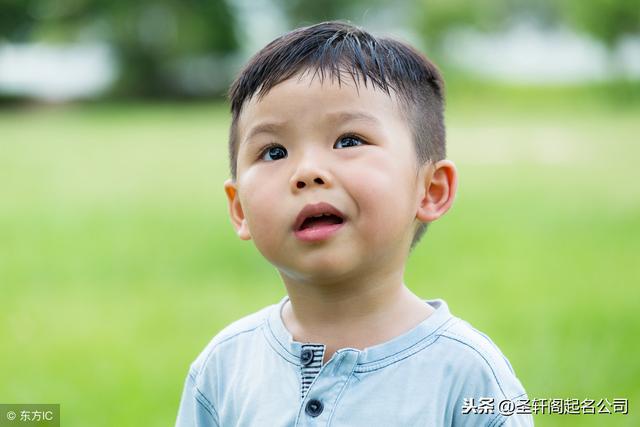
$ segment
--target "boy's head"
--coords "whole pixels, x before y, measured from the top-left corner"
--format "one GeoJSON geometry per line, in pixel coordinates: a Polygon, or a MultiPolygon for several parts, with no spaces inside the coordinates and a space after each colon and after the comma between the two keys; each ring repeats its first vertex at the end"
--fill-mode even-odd
{"type": "MultiPolygon", "coordinates": [[[[445,158],[445,142],[443,81],[436,67],[425,57],[407,44],[395,40],[375,37],[360,29],[342,22],[328,22],[292,31],[274,40],[254,56],[240,73],[229,92],[232,114],[229,147],[232,179],[226,185],[232,217],[240,235],[246,238],[254,237],[257,247],[269,258],[268,238],[275,236],[277,224],[267,225],[274,212],[258,214],[270,202],[276,211],[285,192],[293,193],[292,209],[322,201],[329,194],[332,203],[341,198],[333,189],[334,185],[353,198],[350,211],[360,212],[370,200],[373,214],[369,226],[386,219],[378,228],[393,229],[391,222],[400,224],[395,241],[385,244],[406,243],[399,228],[409,229],[409,219],[413,221],[407,247],[413,247],[423,234],[431,216],[417,217],[413,206],[418,196],[422,197],[417,179],[433,179],[433,170],[428,167],[445,158]],[[384,211],[409,212],[400,219],[380,214],[384,211]],[[277,187],[278,179],[288,185],[277,187]]],[[[328,230],[347,221],[348,213],[342,212],[317,222],[328,230]]],[[[312,245],[325,239],[307,229],[306,234],[319,238],[306,239],[295,229],[296,236],[312,245]]],[[[455,170],[447,166],[444,179],[455,188],[455,170]]],[[[447,210],[453,197],[445,197],[438,207],[447,210]]],[[[350,203],[342,197],[344,205],[337,209],[346,209],[350,203]]],[[[376,234],[376,228],[362,231],[376,234]]],[[[277,265],[278,259],[269,259],[277,265]]]]}

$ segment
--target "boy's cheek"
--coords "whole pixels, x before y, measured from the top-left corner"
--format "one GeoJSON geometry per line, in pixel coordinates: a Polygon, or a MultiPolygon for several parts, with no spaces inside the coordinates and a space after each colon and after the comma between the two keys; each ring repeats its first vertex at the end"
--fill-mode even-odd
{"type": "Polygon", "coordinates": [[[379,183],[371,183],[371,186],[362,189],[355,226],[359,228],[361,232],[371,245],[389,244],[388,239],[397,240],[397,236],[402,235],[407,229],[412,227],[415,216],[416,210],[412,203],[413,198],[405,194],[407,188],[399,188],[395,185],[386,184],[379,183]]]}
{"type": "Polygon", "coordinates": [[[272,198],[265,198],[265,201],[254,200],[247,204],[246,215],[246,222],[252,238],[257,246],[270,246],[279,244],[283,238],[285,233],[289,231],[293,220],[288,218],[281,209],[284,209],[278,203],[274,203],[272,198]]]}
{"type": "Polygon", "coordinates": [[[275,265],[282,263],[284,259],[288,259],[291,251],[287,246],[283,240],[283,235],[274,233],[275,228],[269,228],[269,224],[259,223],[254,226],[251,230],[252,241],[256,248],[267,261],[275,265]]]}

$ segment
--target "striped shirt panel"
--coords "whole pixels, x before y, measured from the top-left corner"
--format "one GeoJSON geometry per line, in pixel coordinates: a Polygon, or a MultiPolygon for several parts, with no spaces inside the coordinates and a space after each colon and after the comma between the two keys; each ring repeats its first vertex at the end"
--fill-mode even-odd
{"type": "Polygon", "coordinates": [[[313,353],[313,359],[309,364],[305,365],[301,363],[301,397],[303,400],[311,384],[321,369],[324,356],[325,346],[322,344],[303,344],[302,347],[301,354],[307,350],[311,350],[313,353]]]}

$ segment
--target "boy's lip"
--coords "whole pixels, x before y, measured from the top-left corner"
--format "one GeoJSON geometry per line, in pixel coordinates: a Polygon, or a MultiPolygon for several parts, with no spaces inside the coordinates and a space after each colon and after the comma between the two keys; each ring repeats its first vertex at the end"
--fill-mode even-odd
{"type": "Polygon", "coordinates": [[[320,202],[318,203],[305,205],[299,213],[293,226],[293,231],[299,231],[303,223],[307,218],[317,215],[326,214],[331,214],[336,216],[340,218],[345,222],[346,218],[344,214],[332,205],[326,202],[320,202]]]}

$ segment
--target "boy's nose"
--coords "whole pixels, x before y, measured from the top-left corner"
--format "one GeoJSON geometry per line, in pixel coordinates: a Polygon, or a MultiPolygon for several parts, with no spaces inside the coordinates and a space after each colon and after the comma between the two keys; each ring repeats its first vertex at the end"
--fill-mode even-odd
{"type": "Polygon", "coordinates": [[[293,191],[296,192],[308,187],[320,186],[325,187],[330,186],[330,179],[328,173],[325,172],[315,167],[300,167],[291,178],[290,183],[293,191]]]}
{"type": "MultiPolygon", "coordinates": [[[[308,184],[304,181],[299,181],[301,180],[297,181],[296,186],[299,189],[305,188],[304,187],[308,184]]],[[[324,184],[324,180],[322,178],[318,177],[317,177],[313,179],[313,182],[317,184],[322,185],[324,184]]]]}

